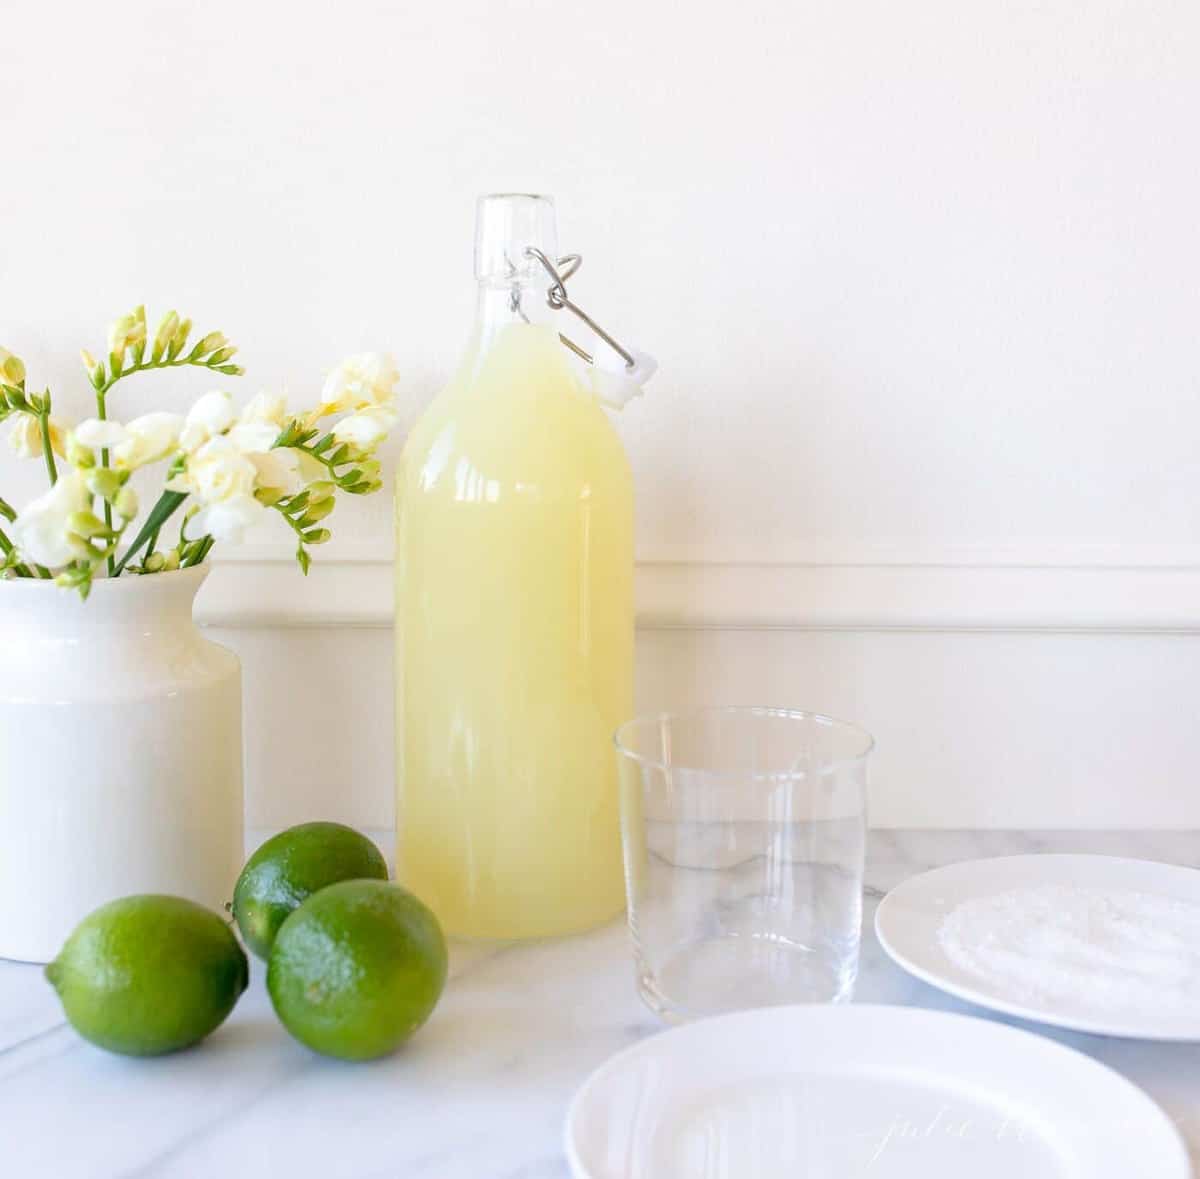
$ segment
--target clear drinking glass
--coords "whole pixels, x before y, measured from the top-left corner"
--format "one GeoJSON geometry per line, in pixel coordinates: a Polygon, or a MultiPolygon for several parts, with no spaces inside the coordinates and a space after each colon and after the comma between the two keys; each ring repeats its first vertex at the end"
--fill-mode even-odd
{"type": "Polygon", "coordinates": [[[652,1010],[672,1022],[742,1008],[800,1002],[838,1002],[850,999],[858,969],[866,827],[867,762],[874,743],[870,735],[856,726],[814,713],[738,706],[635,719],[617,730],[628,911],[639,991],[652,1010]]]}

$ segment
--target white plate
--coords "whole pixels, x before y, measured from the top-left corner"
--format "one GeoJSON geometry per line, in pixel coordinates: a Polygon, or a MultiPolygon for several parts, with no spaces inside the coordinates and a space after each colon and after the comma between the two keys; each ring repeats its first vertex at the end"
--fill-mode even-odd
{"type": "Polygon", "coordinates": [[[1186,1152],[1171,1122],[1143,1092],[1098,1062],[1046,1038],[985,1020],[914,1008],[814,1005],[760,1009],[704,1020],[651,1037],[616,1055],[590,1077],[571,1104],[565,1134],[566,1150],[575,1179],[935,1179],[1187,1179],[1191,1174],[1186,1152]]]}
{"type": "Polygon", "coordinates": [[[1017,1017],[1079,1031],[1132,1038],[1178,1041],[1200,1041],[1200,1004],[1187,1010],[1178,1003],[1147,1003],[1121,1011],[1101,1005],[1086,988],[1063,1000],[1031,995],[1014,986],[970,972],[948,957],[939,940],[939,929],[945,916],[961,903],[1019,889],[1047,886],[1066,886],[1148,894],[1200,906],[1200,871],[1168,864],[1106,856],[1037,854],[969,861],[940,868],[911,878],[891,891],[879,905],[874,926],[881,945],[898,965],[927,983],[970,1002],[1017,1017]]]}

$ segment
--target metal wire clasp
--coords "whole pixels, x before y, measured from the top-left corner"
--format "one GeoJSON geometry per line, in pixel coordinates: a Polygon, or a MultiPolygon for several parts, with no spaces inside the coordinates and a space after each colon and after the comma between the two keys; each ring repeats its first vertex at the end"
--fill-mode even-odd
{"type": "MultiPolygon", "coordinates": [[[[633,369],[637,363],[635,357],[568,297],[566,283],[582,266],[582,257],[578,254],[569,254],[558,259],[557,266],[540,249],[530,246],[524,250],[526,257],[536,259],[547,272],[552,281],[547,293],[547,304],[554,310],[567,310],[583,322],[621,357],[627,369],[633,369]]],[[[594,357],[564,334],[558,333],[563,344],[588,364],[596,364],[594,357]]]]}

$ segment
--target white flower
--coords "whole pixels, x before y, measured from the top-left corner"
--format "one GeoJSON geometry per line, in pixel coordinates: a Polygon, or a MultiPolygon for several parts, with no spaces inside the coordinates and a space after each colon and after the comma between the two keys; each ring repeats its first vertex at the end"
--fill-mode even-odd
{"type": "Polygon", "coordinates": [[[396,423],[398,416],[394,409],[387,405],[378,405],[360,409],[355,413],[339,421],[332,430],[333,437],[339,442],[350,443],[365,451],[370,451],[383,440],[396,423]]]}
{"type": "Polygon", "coordinates": [[[319,409],[320,416],[388,404],[394,398],[394,388],[399,375],[392,357],[388,354],[364,353],[347,358],[329,374],[322,391],[319,409]]]}
{"type": "Polygon", "coordinates": [[[263,391],[255,395],[244,408],[238,420],[242,423],[272,423],[281,430],[288,418],[285,396],[273,395],[263,391]]]}
{"type": "Polygon", "coordinates": [[[75,442],[91,449],[105,449],[115,447],[127,438],[126,428],[117,421],[103,420],[92,418],[79,423],[73,431],[75,442]]]}
{"type": "Polygon", "coordinates": [[[192,528],[194,533],[210,536],[217,542],[238,544],[242,542],[245,531],[259,521],[266,509],[253,497],[237,497],[209,505],[200,510],[193,519],[192,528]]]}
{"type": "Polygon", "coordinates": [[[213,391],[203,395],[188,412],[179,439],[180,447],[192,453],[213,438],[222,434],[232,426],[236,418],[231,395],[222,391],[213,391]]]}
{"type": "Polygon", "coordinates": [[[218,502],[243,494],[253,494],[255,466],[235,445],[229,438],[219,436],[208,440],[188,458],[185,474],[176,477],[186,480],[189,489],[203,503],[218,502]]]}
{"type": "MultiPolygon", "coordinates": [[[[19,457],[33,459],[42,457],[44,452],[40,420],[34,415],[22,413],[15,416],[9,434],[9,442],[12,449],[19,457]]],[[[52,450],[61,457],[65,457],[65,429],[61,421],[52,416],[47,420],[52,450]]]]}
{"type": "Polygon", "coordinates": [[[159,461],[175,451],[178,445],[183,419],[177,414],[158,412],[139,416],[125,425],[111,420],[88,419],[77,426],[72,433],[72,443],[94,450],[109,449],[115,470],[132,470],[159,461]]]}
{"type": "Polygon", "coordinates": [[[294,450],[298,464],[298,470],[301,481],[305,485],[329,479],[329,471],[319,460],[304,450],[294,450]]]}
{"type": "Polygon", "coordinates": [[[280,432],[277,426],[269,422],[253,421],[251,422],[240,422],[229,430],[227,436],[242,453],[249,454],[262,453],[270,450],[280,432]]]}
{"type": "MultiPolygon", "coordinates": [[[[266,492],[272,501],[298,493],[305,483],[300,470],[300,452],[287,448],[281,448],[247,455],[256,468],[255,484],[258,489],[266,492]]],[[[320,474],[326,474],[323,467],[320,474]]]]}
{"type": "Polygon", "coordinates": [[[267,493],[267,501],[272,503],[283,497],[298,493],[306,482],[314,478],[323,478],[326,473],[324,467],[317,463],[315,473],[311,466],[301,463],[310,456],[290,448],[275,448],[274,444],[286,419],[286,405],[283,398],[260,393],[244,408],[237,424],[230,429],[225,437],[253,463],[256,471],[256,488],[267,493]],[[303,478],[302,469],[310,476],[303,478]]]}
{"type": "Polygon", "coordinates": [[[184,420],[180,415],[166,412],[153,412],[131,420],[125,427],[125,435],[114,447],[112,454],[113,465],[118,469],[131,470],[162,460],[175,451],[178,446],[184,420]]]}
{"type": "Polygon", "coordinates": [[[266,508],[253,497],[259,470],[249,456],[242,453],[230,438],[219,435],[202,444],[188,459],[185,472],[167,482],[167,489],[194,495],[202,507],[194,519],[192,529],[195,535],[210,535],[219,541],[241,542],[243,531],[258,520],[266,508]]]}
{"type": "Polygon", "coordinates": [[[67,528],[72,515],[89,511],[91,500],[83,472],[73,469],[63,473],[51,489],[27,505],[12,525],[12,539],[23,558],[51,568],[62,566],[79,557],[87,555],[88,549],[85,543],[67,528]]]}
{"type": "Polygon", "coordinates": [[[25,378],[25,368],[23,362],[15,355],[3,347],[0,347],[0,382],[12,385],[19,386],[25,378]]]}

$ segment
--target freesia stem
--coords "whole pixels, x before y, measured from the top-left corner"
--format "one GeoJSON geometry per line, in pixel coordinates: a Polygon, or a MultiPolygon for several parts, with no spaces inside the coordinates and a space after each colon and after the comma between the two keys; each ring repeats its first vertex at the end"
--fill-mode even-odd
{"type": "Polygon", "coordinates": [[[134,373],[173,367],[193,366],[209,368],[215,371],[224,372],[228,375],[241,375],[243,370],[236,364],[211,365],[201,358],[182,354],[174,359],[147,360],[121,370],[119,374],[109,376],[97,389],[98,402],[118,381],[134,373]]]}
{"type": "Polygon", "coordinates": [[[319,452],[309,445],[292,444],[291,448],[305,453],[325,467],[331,477],[335,482],[338,478],[336,466],[341,465],[349,465],[349,461],[338,464],[334,464],[326,453],[319,452]]]}
{"type": "Polygon", "coordinates": [[[49,414],[48,410],[39,415],[40,430],[47,473],[52,486],[56,484],[58,476],[54,456],[49,421],[49,414]]]}
{"type": "MultiPolygon", "coordinates": [[[[112,386],[110,384],[98,389],[96,395],[98,415],[99,420],[103,421],[107,420],[106,409],[106,397],[107,389],[112,386]]],[[[103,502],[103,515],[106,528],[111,532],[112,526],[112,507],[106,498],[103,502]]],[[[106,561],[109,578],[119,575],[119,570],[115,563],[114,557],[111,552],[106,561]]],[[[109,454],[107,449],[101,449],[100,455],[102,468],[109,468],[109,454]]]]}

